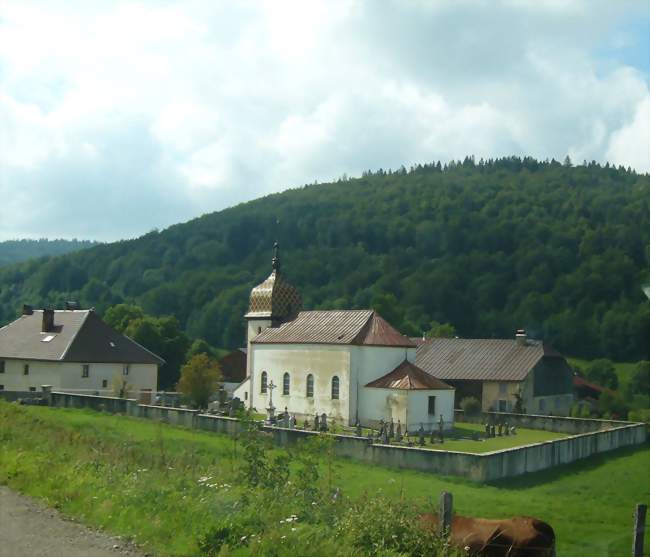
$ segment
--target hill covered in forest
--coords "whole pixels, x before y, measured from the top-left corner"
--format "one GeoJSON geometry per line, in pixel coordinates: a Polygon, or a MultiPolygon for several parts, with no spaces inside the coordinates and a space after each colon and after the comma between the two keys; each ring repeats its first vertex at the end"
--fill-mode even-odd
{"type": "Polygon", "coordinates": [[[81,252],[0,268],[0,324],[14,318],[22,303],[61,305],[70,298],[102,310],[121,301],[135,302],[150,314],[174,314],[189,335],[223,348],[243,345],[244,333],[243,318],[250,288],[269,275],[272,241],[280,240],[283,268],[289,280],[302,291],[305,308],[347,308],[374,307],[406,334],[416,335],[430,328],[432,321],[452,323],[462,337],[511,337],[516,328],[525,327],[533,337],[546,339],[569,354],[587,358],[601,356],[630,361],[650,358],[650,305],[640,287],[647,280],[650,255],[650,176],[594,163],[579,166],[511,157],[494,161],[419,165],[409,170],[367,172],[360,178],[308,186],[275,194],[131,240],[96,246],[81,252]]]}
{"type": "Polygon", "coordinates": [[[77,240],[51,239],[42,238],[37,240],[26,239],[10,240],[0,242],[0,266],[42,257],[47,256],[55,256],[81,250],[96,245],[96,242],[85,240],[77,240]]]}

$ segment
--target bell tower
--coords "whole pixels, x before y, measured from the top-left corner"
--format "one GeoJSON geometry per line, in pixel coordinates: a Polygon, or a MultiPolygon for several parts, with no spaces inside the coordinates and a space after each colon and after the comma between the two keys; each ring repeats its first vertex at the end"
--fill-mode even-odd
{"type": "Polygon", "coordinates": [[[276,326],[283,322],[292,318],[302,309],[302,299],[297,289],[285,280],[281,270],[281,265],[279,253],[279,245],[276,241],[273,247],[272,270],[270,275],[260,284],[254,287],[251,291],[248,310],[244,317],[247,321],[247,377],[250,377],[250,387],[252,393],[254,379],[252,375],[254,362],[252,357],[251,342],[268,327],[276,326]]]}

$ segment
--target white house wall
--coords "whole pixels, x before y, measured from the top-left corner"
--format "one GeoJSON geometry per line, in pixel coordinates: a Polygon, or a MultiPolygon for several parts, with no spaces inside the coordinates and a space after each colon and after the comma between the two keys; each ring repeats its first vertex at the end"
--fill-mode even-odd
{"type": "MultiPolygon", "coordinates": [[[[115,377],[122,377],[123,369],[123,364],[89,363],[89,377],[82,377],[83,364],[77,363],[51,361],[11,360],[7,359],[5,363],[5,373],[0,374],[0,385],[4,385],[4,390],[19,391],[41,390],[41,385],[50,385],[55,389],[84,392],[97,392],[104,393],[113,392],[113,381],[115,377]],[[29,364],[29,375],[24,375],[24,364],[29,364]],[[102,387],[105,379],[107,386],[102,387]]],[[[124,376],[127,382],[131,387],[134,394],[142,390],[156,391],[158,370],[156,364],[130,364],[128,375],[124,376]]]]}
{"type": "Polygon", "coordinates": [[[252,344],[250,363],[254,369],[250,398],[253,406],[259,412],[264,412],[269,405],[270,391],[265,394],[260,392],[260,378],[263,371],[268,373],[268,385],[272,381],[277,387],[272,394],[274,408],[280,413],[286,406],[290,413],[294,413],[301,419],[323,413],[336,418],[339,423],[349,424],[350,347],[346,345],[257,344],[252,344]],[[331,400],[331,383],[334,376],[339,377],[339,400],[331,400]],[[314,375],[314,397],[306,397],[306,380],[309,373],[314,375]],[[286,371],[290,374],[290,395],[282,395],[283,376],[286,371]]]}

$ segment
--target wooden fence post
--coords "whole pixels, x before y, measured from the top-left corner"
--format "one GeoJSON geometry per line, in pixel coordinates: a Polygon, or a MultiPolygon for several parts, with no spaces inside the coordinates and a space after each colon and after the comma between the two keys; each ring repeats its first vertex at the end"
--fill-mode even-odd
{"type": "Polygon", "coordinates": [[[453,497],[451,493],[443,491],[440,497],[439,524],[440,533],[449,532],[451,527],[453,508],[453,497]]]}
{"type": "Polygon", "coordinates": [[[643,557],[644,543],[644,538],[646,518],[647,506],[646,504],[637,504],[635,510],[634,525],[633,546],[632,553],[633,557],[643,557]]]}

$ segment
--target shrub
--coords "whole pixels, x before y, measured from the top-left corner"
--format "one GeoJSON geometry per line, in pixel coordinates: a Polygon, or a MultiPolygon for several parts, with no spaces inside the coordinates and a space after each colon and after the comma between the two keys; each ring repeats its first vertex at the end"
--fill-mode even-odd
{"type": "Polygon", "coordinates": [[[481,414],[481,403],[477,398],[473,397],[466,397],[461,400],[460,405],[462,409],[467,416],[477,416],[481,414]]]}
{"type": "Polygon", "coordinates": [[[379,496],[366,498],[348,508],[336,525],[339,536],[346,538],[352,546],[359,550],[361,554],[374,556],[378,555],[395,554],[413,556],[425,555],[434,557],[441,554],[445,542],[431,530],[423,528],[420,520],[421,512],[411,503],[401,500],[395,501],[379,496]]]}
{"type": "Polygon", "coordinates": [[[636,422],[645,422],[650,425],[650,408],[642,409],[631,410],[628,415],[628,420],[636,422]]]}
{"type": "Polygon", "coordinates": [[[216,557],[220,552],[222,547],[226,545],[232,548],[248,544],[252,536],[259,536],[262,530],[263,524],[258,514],[244,515],[233,515],[219,522],[198,538],[199,555],[207,557],[216,557]]]}

